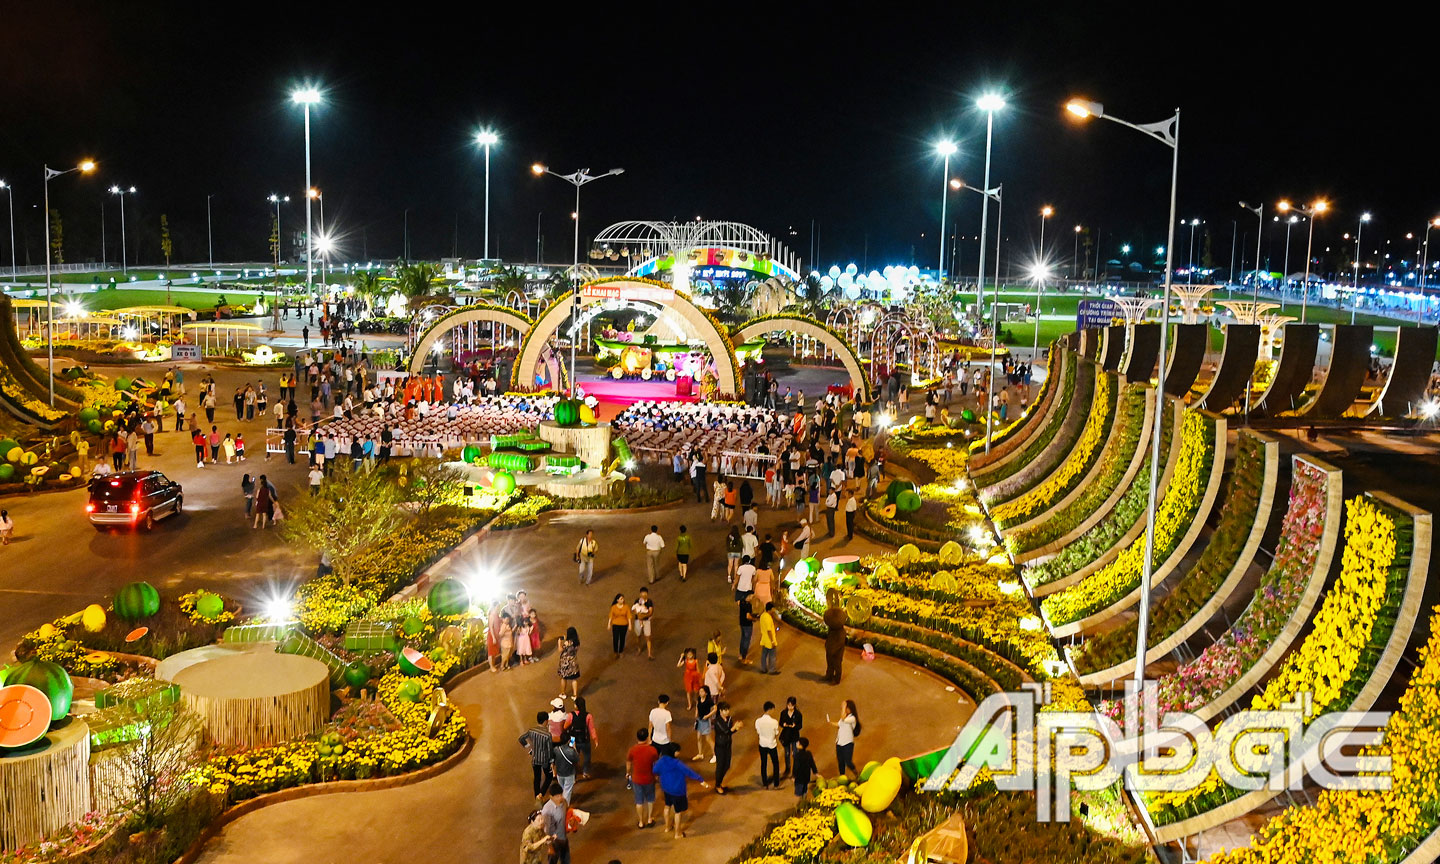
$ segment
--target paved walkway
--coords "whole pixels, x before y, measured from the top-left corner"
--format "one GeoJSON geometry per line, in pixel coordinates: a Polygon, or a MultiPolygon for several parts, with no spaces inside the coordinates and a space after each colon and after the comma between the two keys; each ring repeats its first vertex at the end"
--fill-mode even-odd
{"type": "MultiPolygon", "coordinates": [[[[842,686],[820,684],[824,656],[820,640],[782,628],[779,677],[761,677],[754,668],[727,663],[727,695],[746,729],[736,740],[728,797],[692,786],[692,823],[685,840],[635,827],[631,795],[623,786],[624,755],[659,692],[670,693],[684,759],[694,755],[694,733],[682,724],[685,703],[676,662],[684,647],[702,648],[713,629],[721,629],[733,655],[739,632],[724,575],[723,526],[708,522],[708,505],[691,504],[652,513],[611,515],[561,515],[541,527],[490,536],[459,569],[486,567],[498,573],[506,590],[525,587],[546,624],[547,645],[539,663],[500,674],[482,673],[453,692],[477,742],[465,762],[437,778],[399,789],[316,797],[269,806],[228,826],[201,857],[208,864],[263,860],[275,864],[350,864],[411,860],[434,864],[513,860],[532,803],[528,757],[515,740],[559,689],[553,639],[573,624],[581,634],[582,689],[600,729],[592,780],[577,784],[574,805],[592,812],[592,821],[573,840],[574,861],[658,862],[684,860],[690,864],[720,864],[794,803],[790,791],[760,791],[753,722],[763,701],[797,696],[822,774],[836,775],[832,728],[823,723],[827,712],[837,717],[842,698],[856,699],[863,726],[855,761],[910,755],[947,744],[974,707],[939,677],[884,656],[868,664],[848,650],[842,686]],[[646,578],[641,538],[653,522],[672,546],[680,522],[689,523],[696,545],[688,583],[679,582],[669,553],[665,575],[651,590],[656,604],[655,661],[630,653],[618,661],[611,656],[605,612],[615,592],[631,598],[646,578]],[[601,543],[594,585],[580,588],[569,554],[581,531],[593,526],[601,543]]],[[[858,536],[854,541],[823,540],[816,549],[819,555],[875,552],[880,548],[858,536]]],[[[794,511],[762,511],[761,533],[793,524],[794,511]]],[[[713,765],[691,762],[707,780],[713,784],[713,765]]]]}

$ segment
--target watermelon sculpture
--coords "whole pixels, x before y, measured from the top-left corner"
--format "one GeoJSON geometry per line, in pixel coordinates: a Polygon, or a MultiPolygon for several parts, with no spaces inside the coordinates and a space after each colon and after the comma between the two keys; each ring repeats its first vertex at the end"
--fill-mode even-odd
{"type": "Polygon", "coordinates": [[[348,685],[357,689],[363,687],[371,678],[372,672],[368,665],[362,661],[356,660],[346,665],[344,669],[344,679],[348,685]]]}
{"type": "Polygon", "coordinates": [[[457,579],[446,579],[432,586],[428,596],[428,607],[435,616],[446,616],[462,614],[469,608],[471,600],[468,587],[457,579]]]}
{"type": "Polygon", "coordinates": [[[114,610],[122,619],[134,622],[154,615],[159,612],[160,600],[158,591],[147,582],[139,581],[124,586],[116,595],[114,603],[114,610]]]}
{"type": "Polygon", "coordinates": [[[561,399],[556,404],[554,411],[554,420],[560,427],[572,427],[578,425],[580,421],[580,407],[581,403],[573,399],[561,399]]]}
{"type": "Polygon", "coordinates": [[[50,723],[62,721],[70,711],[74,688],[69,674],[58,664],[38,658],[15,664],[5,669],[3,678],[5,686],[27,685],[41,691],[49,700],[51,712],[50,723]]]}
{"type": "Polygon", "coordinates": [[[480,448],[472,444],[467,444],[462,451],[462,461],[468,464],[474,464],[480,457],[480,448]]]}
{"type": "Polygon", "coordinates": [[[220,595],[208,592],[202,592],[195,601],[196,612],[202,617],[208,620],[212,620],[220,616],[224,610],[224,601],[220,595]]]}
{"type": "Polygon", "coordinates": [[[426,655],[410,647],[405,647],[400,653],[397,658],[398,667],[405,675],[413,677],[427,674],[433,670],[433,663],[426,655]]]}
{"type": "Polygon", "coordinates": [[[886,488],[886,497],[887,503],[896,503],[900,494],[906,491],[916,491],[915,484],[910,481],[897,479],[892,481],[886,488]]]}

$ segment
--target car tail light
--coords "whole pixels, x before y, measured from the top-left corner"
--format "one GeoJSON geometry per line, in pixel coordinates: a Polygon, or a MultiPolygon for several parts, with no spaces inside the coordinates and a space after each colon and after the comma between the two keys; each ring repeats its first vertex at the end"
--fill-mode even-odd
{"type": "Polygon", "coordinates": [[[87,502],[85,509],[87,513],[92,513],[96,510],[96,505],[92,502],[87,502]]]}
{"type": "Polygon", "coordinates": [[[132,502],[130,505],[130,513],[137,516],[140,510],[140,506],[139,502],[132,502]]]}

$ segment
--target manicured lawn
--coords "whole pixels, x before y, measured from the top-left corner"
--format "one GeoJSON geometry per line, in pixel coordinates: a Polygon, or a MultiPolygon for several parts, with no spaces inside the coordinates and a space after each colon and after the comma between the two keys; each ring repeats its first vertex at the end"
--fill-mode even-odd
{"type": "MultiPolygon", "coordinates": [[[[189,269],[137,268],[131,267],[127,274],[119,270],[95,271],[77,273],[69,272],[52,274],[52,283],[83,284],[108,284],[112,277],[117,283],[125,281],[132,277],[138,280],[171,279],[190,279],[192,273],[198,273],[204,276],[213,276],[214,269],[189,269]]],[[[44,274],[19,275],[13,282],[44,286],[46,280],[44,274]]],[[[228,279],[237,277],[240,271],[231,269],[220,268],[222,277],[228,279]]],[[[4,270],[0,268],[0,279],[8,283],[12,281],[4,270]]]]}
{"type": "MultiPolygon", "coordinates": [[[[126,289],[122,290],[104,290],[91,294],[79,295],[78,299],[88,311],[99,311],[125,307],[151,305],[167,305],[167,292],[162,289],[126,289]]],[[[222,292],[230,303],[240,305],[251,305],[255,300],[258,290],[216,292],[212,291],[190,291],[175,289],[169,292],[168,305],[182,306],[197,310],[213,310],[219,297],[222,292]]]]}

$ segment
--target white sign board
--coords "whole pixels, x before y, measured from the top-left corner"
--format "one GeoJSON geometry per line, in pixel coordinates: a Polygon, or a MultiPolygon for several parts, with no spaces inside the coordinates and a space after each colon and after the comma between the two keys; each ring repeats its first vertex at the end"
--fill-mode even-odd
{"type": "Polygon", "coordinates": [[[590,285],[582,286],[581,299],[586,302],[610,300],[655,302],[653,303],[668,304],[673,301],[675,292],[673,288],[666,286],[621,282],[617,283],[590,285]]]}
{"type": "Polygon", "coordinates": [[[201,358],[200,346],[192,344],[175,344],[171,346],[171,360],[176,361],[199,361],[201,358]]]}

